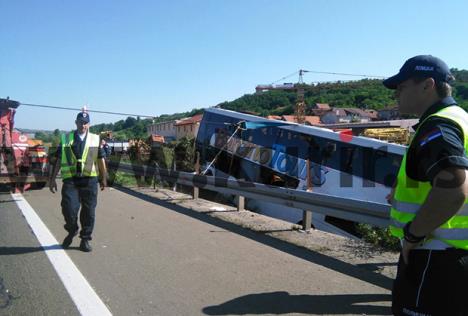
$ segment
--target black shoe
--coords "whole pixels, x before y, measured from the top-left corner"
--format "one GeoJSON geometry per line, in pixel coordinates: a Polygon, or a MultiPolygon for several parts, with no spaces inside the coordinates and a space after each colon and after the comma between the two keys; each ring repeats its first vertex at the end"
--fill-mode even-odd
{"type": "Polygon", "coordinates": [[[80,250],[86,252],[90,252],[92,251],[92,247],[90,245],[88,240],[86,240],[82,239],[80,245],[80,250]]]}
{"type": "Polygon", "coordinates": [[[65,238],[62,243],[62,246],[64,249],[68,249],[71,244],[73,239],[75,235],[73,234],[68,234],[65,238]]]}

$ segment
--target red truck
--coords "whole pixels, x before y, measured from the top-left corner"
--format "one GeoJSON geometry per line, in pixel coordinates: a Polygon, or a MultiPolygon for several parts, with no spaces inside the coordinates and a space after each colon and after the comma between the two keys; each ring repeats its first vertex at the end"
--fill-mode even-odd
{"type": "Polygon", "coordinates": [[[28,136],[20,131],[14,129],[14,117],[17,109],[20,103],[9,99],[0,99],[0,184],[5,185],[9,185],[12,191],[19,192],[32,188],[40,189],[46,185],[48,172],[47,167],[48,163],[45,148],[42,146],[30,146],[28,143],[28,136]]]}

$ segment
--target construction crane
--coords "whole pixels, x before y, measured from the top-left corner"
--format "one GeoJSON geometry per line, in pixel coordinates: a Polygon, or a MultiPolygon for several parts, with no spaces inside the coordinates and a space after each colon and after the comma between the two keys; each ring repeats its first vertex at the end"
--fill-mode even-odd
{"type": "Polygon", "coordinates": [[[263,85],[256,85],[256,95],[266,91],[273,90],[282,90],[286,91],[291,90],[296,92],[296,102],[294,112],[295,117],[298,124],[303,124],[305,121],[305,112],[306,106],[304,98],[305,90],[308,86],[308,85],[304,83],[303,78],[304,73],[310,72],[308,70],[300,69],[299,71],[294,73],[294,74],[298,73],[299,75],[298,81],[296,84],[290,83],[285,83],[277,85],[273,84],[263,85]]]}

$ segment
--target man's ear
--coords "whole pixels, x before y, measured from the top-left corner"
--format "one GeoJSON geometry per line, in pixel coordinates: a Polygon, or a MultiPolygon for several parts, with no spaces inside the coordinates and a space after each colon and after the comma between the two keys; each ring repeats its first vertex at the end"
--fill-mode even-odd
{"type": "Polygon", "coordinates": [[[435,80],[432,78],[427,78],[424,82],[423,89],[426,90],[430,91],[431,90],[435,88],[435,80]]]}

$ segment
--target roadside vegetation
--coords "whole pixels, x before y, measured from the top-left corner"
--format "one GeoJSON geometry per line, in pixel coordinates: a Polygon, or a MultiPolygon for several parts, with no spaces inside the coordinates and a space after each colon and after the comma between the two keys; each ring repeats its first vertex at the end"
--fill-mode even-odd
{"type": "Polygon", "coordinates": [[[372,225],[358,223],[356,226],[357,235],[363,240],[376,246],[382,247],[384,249],[392,251],[400,251],[400,243],[399,239],[391,235],[388,228],[383,228],[371,226],[372,225]]]}

